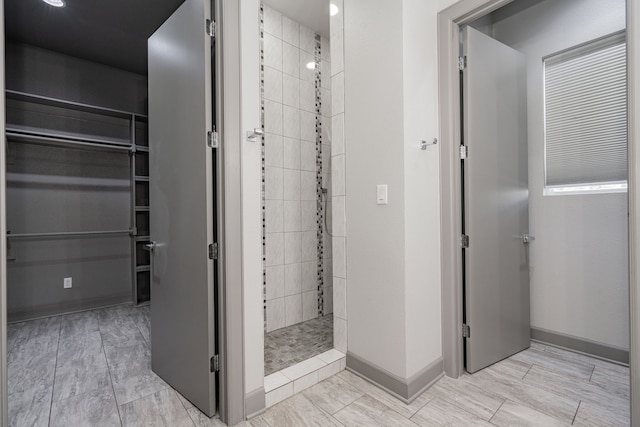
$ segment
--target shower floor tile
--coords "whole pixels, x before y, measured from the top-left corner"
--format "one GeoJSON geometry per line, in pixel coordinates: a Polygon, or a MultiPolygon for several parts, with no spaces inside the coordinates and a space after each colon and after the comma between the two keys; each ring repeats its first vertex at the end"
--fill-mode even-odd
{"type": "Polygon", "coordinates": [[[326,315],[304,322],[270,332],[265,335],[265,376],[291,366],[325,352],[333,348],[333,315],[326,315]]]}

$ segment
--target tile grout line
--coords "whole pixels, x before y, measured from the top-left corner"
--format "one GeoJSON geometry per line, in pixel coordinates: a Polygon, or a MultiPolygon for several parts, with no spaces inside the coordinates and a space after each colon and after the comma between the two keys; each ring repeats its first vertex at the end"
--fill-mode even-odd
{"type": "Polygon", "coordinates": [[[573,425],[575,422],[575,420],[577,416],[577,414],[580,408],[582,400],[580,400],[577,408],[573,418],[572,421],[571,425],[573,425]]]}
{"type": "Polygon", "coordinates": [[[491,417],[487,422],[491,423],[491,421],[499,411],[506,402],[509,399],[505,398],[501,404],[494,413],[491,417]]]}
{"type": "Polygon", "coordinates": [[[522,377],[522,378],[519,380],[524,381],[524,379],[532,368],[534,364],[531,364],[527,371],[522,377]]]}
{"type": "Polygon", "coordinates": [[[109,361],[107,357],[104,342],[102,337],[102,333],[100,330],[99,333],[101,338],[102,350],[109,373],[109,381],[111,385],[111,389],[113,394],[113,396],[120,421],[120,424],[123,425],[122,416],[120,410],[120,406],[117,399],[114,386],[113,383],[111,368],[109,361]]]}
{"type": "Polygon", "coordinates": [[[58,336],[56,352],[55,363],[54,368],[53,379],[51,389],[51,398],[49,412],[48,422],[48,426],[51,426],[51,422],[52,408],[54,401],[53,401],[55,386],[55,381],[57,370],[57,363],[59,351],[61,335],[62,325],[62,321],[60,321],[58,328],[58,336]]]}
{"type": "Polygon", "coordinates": [[[588,383],[591,383],[591,380],[593,376],[596,366],[594,365],[593,364],[593,368],[592,370],[589,378],[588,383]]]}

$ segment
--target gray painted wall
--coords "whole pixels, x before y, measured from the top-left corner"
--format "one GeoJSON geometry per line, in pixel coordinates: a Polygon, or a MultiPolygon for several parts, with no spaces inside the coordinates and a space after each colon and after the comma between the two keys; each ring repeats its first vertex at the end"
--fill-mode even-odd
{"type": "Polygon", "coordinates": [[[542,57],[625,28],[625,0],[565,0],[561,1],[547,0],[540,2],[517,2],[493,14],[493,36],[527,55],[528,88],[530,217],[530,230],[537,238],[531,246],[531,326],[619,347],[628,348],[628,310],[627,193],[554,196],[543,196],[543,80],[542,57]]]}
{"type": "MultiPolygon", "coordinates": [[[[7,228],[14,234],[40,232],[118,230],[130,228],[130,200],[129,157],[125,151],[117,153],[56,148],[10,142],[7,157],[7,228]]],[[[10,321],[130,301],[132,294],[130,239],[127,235],[105,237],[10,240],[8,255],[8,317],[10,321]],[[63,289],[63,277],[73,277],[72,289],[63,289]]],[[[34,47],[9,43],[6,49],[7,88],[106,107],[144,113],[146,109],[146,77],[34,47]]],[[[126,122],[110,119],[88,126],[85,117],[60,120],[52,119],[60,111],[45,111],[39,107],[9,102],[8,122],[45,128],[55,126],[68,133],[86,133],[126,140],[128,133],[126,122]]]]}
{"type": "Polygon", "coordinates": [[[136,74],[101,64],[28,45],[8,41],[6,45],[6,88],[61,99],[146,114],[147,88],[146,76],[136,74]]]}

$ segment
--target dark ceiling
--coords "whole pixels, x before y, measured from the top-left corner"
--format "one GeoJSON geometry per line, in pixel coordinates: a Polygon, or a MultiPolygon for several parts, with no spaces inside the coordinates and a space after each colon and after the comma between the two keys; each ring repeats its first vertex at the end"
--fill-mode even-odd
{"type": "Polygon", "coordinates": [[[53,7],[40,0],[4,0],[6,35],[9,40],[25,43],[142,74],[147,74],[147,39],[185,0],[66,0],[66,7],[60,8],[53,7]]]}

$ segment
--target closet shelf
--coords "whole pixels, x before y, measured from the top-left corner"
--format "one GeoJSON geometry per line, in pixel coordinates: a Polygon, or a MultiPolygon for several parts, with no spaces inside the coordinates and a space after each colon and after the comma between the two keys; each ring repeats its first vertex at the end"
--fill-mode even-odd
{"type": "Polygon", "coordinates": [[[149,176],[135,176],[135,180],[137,181],[144,182],[149,182],[150,180],[149,176]]]}
{"type": "Polygon", "coordinates": [[[135,208],[136,212],[149,212],[150,209],[149,206],[136,206],[135,208]]]}
{"type": "Polygon", "coordinates": [[[150,266],[148,265],[144,266],[137,266],[136,268],[136,272],[143,272],[150,271],[150,266]]]}
{"type": "Polygon", "coordinates": [[[131,145],[120,144],[115,144],[113,141],[90,138],[83,139],[65,138],[60,137],[54,134],[40,133],[25,133],[7,127],[6,134],[7,140],[18,140],[25,143],[83,149],[91,149],[109,151],[133,152],[131,145]]]}
{"type": "Polygon", "coordinates": [[[137,242],[146,241],[150,241],[150,236],[146,235],[144,236],[136,236],[135,239],[137,242]]]}
{"type": "Polygon", "coordinates": [[[133,118],[137,119],[141,119],[146,122],[147,115],[133,113],[125,111],[70,101],[53,98],[11,90],[7,90],[5,91],[7,98],[16,100],[36,103],[49,106],[65,108],[84,112],[100,114],[113,117],[129,119],[133,118]]]}
{"type": "Polygon", "coordinates": [[[86,236],[113,235],[125,234],[128,235],[133,235],[133,229],[128,229],[126,230],[109,230],[89,231],[67,232],[39,233],[19,233],[17,234],[7,233],[7,239],[17,239],[40,238],[63,237],[86,236]]]}
{"type": "Polygon", "coordinates": [[[148,146],[140,146],[136,145],[136,151],[138,151],[148,153],[149,151],[149,150],[148,146]]]}

